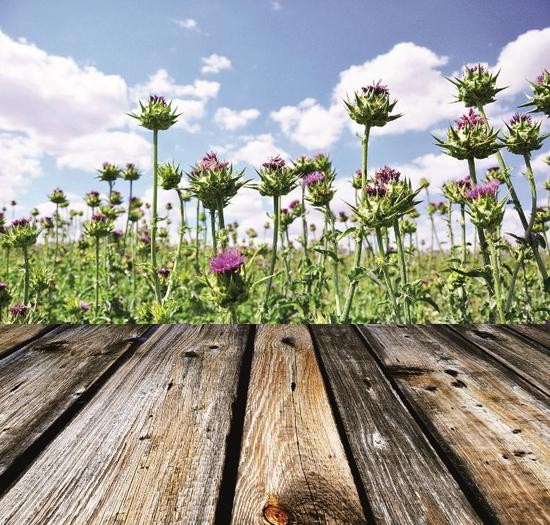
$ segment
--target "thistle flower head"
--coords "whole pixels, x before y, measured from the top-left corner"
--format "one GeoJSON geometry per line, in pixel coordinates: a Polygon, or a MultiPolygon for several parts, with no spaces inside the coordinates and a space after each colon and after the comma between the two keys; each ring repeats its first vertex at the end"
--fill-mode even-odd
{"type": "Polygon", "coordinates": [[[305,155],[303,155],[297,159],[293,163],[293,169],[296,175],[302,177],[315,170],[315,160],[305,155]]]}
{"type": "Polygon", "coordinates": [[[101,200],[100,193],[96,191],[90,191],[84,196],[84,200],[88,206],[93,208],[97,207],[101,204],[101,200]]]}
{"type": "Polygon", "coordinates": [[[158,275],[164,278],[166,278],[169,276],[171,272],[169,268],[165,267],[162,267],[157,270],[158,275]]]}
{"type": "Polygon", "coordinates": [[[121,169],[113,163],[108,162],[104,162],[101,169],[98,170],[98,177],[101,181],[108,182],[112,182],[118,179],[121,175],[121,169]]]}
{"type": "Polygon", "coordinates": [[[532,90],[532,95],[527,102],[521,105],[520,107],[533,107],[532,112],[542,112],[548,117],[550,117],[550,71],[545,70],[539,75],[538,75],[535,82],[530,82],[532,90]]]}
{"type": "Polygon", "coordinates": [[[297,199],[293,199],[289,204],[289,209],[293,210],[296,206],[300,205],[300,201],[297,199]]]}
{"type": "Polygon", "coordinates": [[[495,232],[497,227],[501,224],[504,212],[505,199],[498,203],[498,191],[500,183],[495,178],[482,184],[474,185],[467,193],[467,198],[466,203],[468,207],[468,212],[471,218],[472,223],[491,232],[495,232]]]}
{"type": "Polygon", "coordinates": [[[357,169],[354,173],[352,177],[352,181],[351,181],[353,189],[360,190],[362,187],[362,171],[361,169],[357,169]]]}
{"type": "Polygon", "coordinates": [[[282,169],[286,166],[286,162],[282,159],[280,155],[279,155],[272,157],[262,164],[262,168],[266,170],[276,171],[282,169]]]}
{"type": "Polygon", "coordinates": [[[378,183],[383,185],[388,184],[399,181],[401,174],[400,172],[388,166],[384,166],[384,167],[376,171],[374,176],[374,180],[378,183]]]}
{"type": "Polygon", "coordinates": [[[141,126],[153,131],[166,130],[175,124],[181,114],[178,114],[175,109],[172,109],[172,100],[168,104],[163,96],[154,95],[150,95],[149,99],[146,105],[139,101],[140,110],[139,113],[130,113],[129,116],[139,121],[141,126]]]}
{"type": "Polygon", "coordinates": [[[542,147],[543,141],[549,136],[545,134],[541,134],[541,122],[536,121],[530,116],[532,115],[515,113],[506,125],[507,129],[507,134],[502,140],[503,143],[510,152],[519,155],[526,155],[533,151],[538,150],[542,147]]]}
{"type": "Polygon", "coordinates": [[[310,173],[303,177],[302,182],[302,184],[306,187],[308,187],[312,185],[320,182],[324,180],[325,177],[323,173],[318,171],[315,171],[310,173]]]}
{"type": "Polygon", "coordinates": [[[55,204],[60,204],[66,201],[67,199],[65,193],[59,188],[55,188],[48,197],[51,202],[55,204]]]}
{"type": "Polygon", "coordinates": [[[16,305],[10,306],[8,310],[10,314],[13,318],[21,318],[25,317],[28,313],[29,311],[29,307],[22,303],[17,303],[16,305]]]}
{"type": "Polygon", "coordinates": [[[110,194],[109,199],[109,203],[114,206],[117,206],[122,204],[123,202],[123,198],[120,192],[115,190],[113,190],[110,194]]]}
{"type": "Polygon", "coordinates": [[[480,126],[484,125],[484,120],[482,116],[472,109],[470,109],[468,113],[463,115],[455,120],[456,129],[461,130],[467,127],[472,128],[479,125],[480,126]]]}
{"type": "Polygon", "coordinates": [[[181,181],[182,175],[182,171],[179,166],[174,163],[167,162],[162,164],[158,168],[158,174],[161,188],[165,190],[172,190],[177,188],[181,181]]]}
{"type": "Polygon", "coordinates": [[[80,302],[79,300],[79,306],[80,310],[84,313],[86,313],[90,311],[91,307],[87,302],[81,300],[80,302]]]}
{"type": "Polygon", "coordinates": [[[349,220],[349,216],[348,215],[345,211],[342,210],[338,212],[338,219],[339,221],[344,223],[348,221],[349,220]]]}
{"type": "Polygon", "coordinates": [[[114,226],[112,220],[108,216],[103,213],[97,213],[92,215],[90,221],[86,221],[83,225],[83,229],[85,233],[91,237],[99,238],[107,236],[113,232],[114,226]]]}
{"type": "Polygon", "coordinates": [[[40,233],[39,229],[30,218],[23,217],[13,220],[3,235],[6,237],[8,244],[15,247],[26,248],[35,244],[40,233]]]}
{"type": "Polygon", "coordinates": [[[129,181],[133,181],[131,182],[138,180],[141,176],[141,172],[139,171],[134,163],[127,163],[123,171],[122,175],[124,180],[129,181]]]}
{"type": "Polygon", "coordinates": [[[369,86],[363,87],[353,95],[353,99],[349,99],[344,102],[350,118],[361,125],[369,127],[382,127],[401,116],[400,114],[392,115],[394,109],[397,101],[391,102],[388,88],[379,82],[369,86]]]}
{"type": "MultiPolygon", "coordinates": [[[[449,181],[442,185],[443,194],[448,198],[451,203],[455,203],[463,205],[466,203],[467,193],[471,186],[471,179],[468,175],[465,178],[454,181],[449,181]]],[[[431,213],[435,212],[434,208],[431,213]]]]}
{"type": "Polygon", "coordinates": [[[498,77],[498,73],[492,74],[487,67],[481,64],[470,66],[465,66],[463,76],[460,78],[448,79],[453,83],[457,89],[457,100],[463,102],[466,107],[477,107],[484,106],[495,101],[495,96],[504,89],[496,86],[498,77]]]}
{"type": "Polygon", "coordinates": [[[245,264],[245,259],[238,249],[229,249],[220,253],[215,257],[210,260],[210,272],[216,274],[230,274],[239,270],[245,264]]]}
{"type": "Polygon", "coordinates": [[[286,165],[286,162],[279,155],[272,157],[262,164],[261,168],[257,173],[260,179],[259,183],[253,185],[252,187],[256,189],[264,196],[273,196],[273,197],[286,195],[294,188],[301,173],[293,168],[286,165]]]}
{"type": "Polygon", "coordinates": [[[483,184],[474,185],[467,193],[468,199],[472,201],[477,199],[489,196],[496,197],[500,184],[499,180],[493,179],[483,184]]]}

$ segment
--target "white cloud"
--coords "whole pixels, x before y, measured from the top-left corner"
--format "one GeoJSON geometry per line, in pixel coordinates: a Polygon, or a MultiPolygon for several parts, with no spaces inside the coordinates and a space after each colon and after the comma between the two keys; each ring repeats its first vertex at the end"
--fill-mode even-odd
{"type": "Polygon", "coordinates": [[[244,127],[251,121],[257,119],[260,115],[259,110],[255,109],[233,110],[226,107],[221,107],[215,112],[214,120],[218,125],[224,129],[232,131],[244,127]]]}
{"type": "Polygon", "coordinates": [[[278,11],[282,9],[282,5],[279,1],[275,0],[272,0],[271,3],[271,7],[273,11],[278,11]]]}
{"type": "Polygon", "coordinates": [[[285,106],[271,113],[271,118],[280,125],[282,132],[292,140],[310,150],[329,148],[339,138],[344,122],[340,111],[335,104],[327,109],[311,98],[307,98],[295,106],[285,106]]]}
{"type": "Polygon", "coordinates": [[[201,60],[204,65],[203,65],[201,69],[201,73],[205,74],[209,73],[216,74],[223,70],[227,69],[231,69],[232,65],[230,59],[224,56],[214,53],[207,57],[203,57],[201,60]]]}
{"type": "Polygon", "coordinates": [[[0,186],[2,193],[0,204],[5,204],[27,189],[30,185],[33,178],[42,176],[42,171],[40,160],[42,153],[41,149],[33,140],[28,137],[18,136],[6,133],[0,133],[0,181],[0,186]]]}
{"type": "Polygon", "coordinates": [[[499,76],[499,84],[509,88],[502,92],[502,96],[511,96],[524,91],[530,91],[526,80],[534,81],[539,74],[548,66],[548,58],[550,54],[550,27],[539,30],[531,30],[522,34],[515,40],[504,46],[500,54],[496,65],[493,69],[502,71],[499,76]]]}
{"type": "Polygon", "coordinates": [[[246,163],[258,168],[270,157],[278,155],[285,159],[289,158],[288,154],[282,149],[275,145],[274,138],[271,134],[262,134],[249,137],[244,137],[245,144],[233,151],[228,153],[228,156],[233,163],[241,162],[246,163]]]}
{"type": "Polygon", "coordinates": [[[198,25],[195,19],[189,18],[185,18],[187,19],[175,20],[174,21],[177,25],[183,29],[191,31],[197,31],[199,30],[198,25]]]}

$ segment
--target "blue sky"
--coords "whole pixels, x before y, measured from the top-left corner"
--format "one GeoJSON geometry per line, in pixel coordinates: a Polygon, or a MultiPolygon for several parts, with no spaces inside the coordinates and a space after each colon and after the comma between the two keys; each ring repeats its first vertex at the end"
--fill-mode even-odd
{"type": "MultiPolygon", "coordinates": [[[[0,169],[0,204],[14,198],[20,203],[19,215],[45,202],[45,195],[58,185],[73,195],[75,206],[81,206],[76,196],[100,187],[92,172],[104,160],[139,162],[145,173],[137,191],[150,192],[149,135],[124,118],[124,112],[133,109],[136,98],[157,90],[182,102],[183,122],[161,136],[161,157],[189,166],[212,146],[239,165],[252,166],[269,154],[279,152],[291,158],[303,153],[330,152],[339,175],[340,198],[350,195],[346,180],[359,162],[358,142],[342,110],[341,97],[365,83],[381,78],[399,99],[397,108],[407,116],[373,137],[370,166],[396,165],[415,181],[423,175],[434,181],[433,194],[442,181],[462,174],[464,166],[440,155],[431,138],[462,112],[459,105],[450,105],[453,90],[444,79],[467,63],[482,62],[502,69],[503,84],[511,85],[503,100],[489,109],[497,125],[513,111],[514,105],[525,100],[526,80],[550,65],[550,9],[546,1],[428,1],[376,3],[364,1],[323,2],[282,0],[111,2],[0,0],[0,56],[9,69],[0,73],[0,88],[6,94],[0,102],[0,152],[6,161],[0,169]]],[[[244,225],[257,225],[269,205],[245,192],[229,211],[244,225]]],[[[535,164],[540,182],[547,176],[541,154],[535,164]]],[[[521,195],[525,193],[523,180],[516,176],[521,195]]],[[[511,165],[520,167],[519,158],[510,158],[511,165]]]]}

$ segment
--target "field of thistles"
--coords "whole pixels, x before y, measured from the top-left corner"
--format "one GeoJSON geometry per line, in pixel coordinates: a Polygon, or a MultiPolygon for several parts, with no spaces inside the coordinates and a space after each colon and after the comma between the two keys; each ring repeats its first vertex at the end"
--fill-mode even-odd
{"type": "Polygon", "coordinates": [[[37,209],[28,217],[14,217],[8,206],[0,216],[0,321],[5,322],[122,322],[310,322],[314,323],[381,322],[409,323],[536,322],[547,320],[550,309],[550,293],[548,237],[550,206],[540,206],[548,196],[537,194],[531,154],[541,149],[546,138],[542,121],[550,116],[550,73],[545,71],[525,88],[531,92],[521,110],[505,123],[488,121],[486,109],[502,91],[497,74],[480,65],[466,67],[461,77],[450,79],[456,88],[456,98],[468,111],[451,122],[445,134],[434,137],[435,147],[464,163],[464,178],[448,181],[440,188],[446,200],[432,203],[429,180],[414,186],[405,174],[389,166],[374,170],[368,165],[372,131],[400,118],[399,105],[383,82],[360,87],[343,102],[351,119],[360,127],[361,156],[357,159],[358,171],[348,177],[356,194],[345,210],[335,206],[337,168],[327,153],[288,162],[279,157],[267,158],[259,170],[237,170],[213,151],[197,161],[165,162],[158,156],[158,144],[180,117],[177,107],[158,93],[139,103],[138,112],[128,115],[151,132],[153,187],[152,202],[134,193],[134,183],[144,176],[132,162],[122,167],[107,161],[98,168],[97,188],[84,195],[87,211],[72,211],[64,189],[54,188],[48,196],[56,211],[50,216],[41,216],[37,209]],[[226,220],[226,208],[243,187],[271,200],[271,211],[264,224],[241,235],[238,224],[226,220]],[[424,201],[431,227],[431,242],[424,246],[417,242],[418,205],[424,201]],[[521,226],[521,235],[504,235],[503,220],[506,209],[521,226]],[[525,208],[515,190],[521,184],[530,188],[531,201],[525,208]],[[159,207],[159,189],[172,192],[174,205],[159,207]],[[519,170],[513,171],[504,161],[502,149],[518,157],[519,170]],[[479,159],[494,158],[494,167],[482,173],[475,164],[479,159]],[[290,225],[299,226],[300,236],[289,236],[290,225]],[[446,236],[442,238],[440,225],[445,223],[446,236]],[[459,235],[451,225],[459,221],[459,235]],[[290,198],[297,188],[300,198],[290,198]],[[313,212],[322,222],[312,221],[313,212]]]}

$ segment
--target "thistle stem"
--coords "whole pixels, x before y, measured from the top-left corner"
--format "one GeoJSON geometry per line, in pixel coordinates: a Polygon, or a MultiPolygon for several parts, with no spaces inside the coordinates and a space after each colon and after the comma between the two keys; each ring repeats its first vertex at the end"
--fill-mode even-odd
{"type": "Polygon", "coordinates": [[[308,245],[308,232],[307,217],[305,203],[305,187],[302,183],[301,205],[303,210],[302,217],[303,240],[304,256],[304,260],[307,261],[309,260],[308,245]]]}
{"type": "Polygon", "coordinates": [[[201,200],[197,199],[196,208],[196,223],[195,228],[196,232],[195,245],[195,269],[198,274],[199,270],[199,260],[200,238],[200,201],[201,200]]]}
{"type": "Polygon", "coordinates": [[[157,248],[156,244],[158,224],[158,130],[153,130],[153,193],[152,216],[151,225],[152,223],[151,248],[151,262],[156,299],[159,304],[162,299],[161,294],[159,277],[157,273],[157,248]]]}
{"type": "Polygon", "coordinates": [[[211,226],[211,230],[213,249],[213,256],[215,257],[218,253],[217,237],[216,228],[216,218],[215,213],[216,213],[214,208],[213,208],[209,210],[210,212],[211,226]]]}
{"type": "Polygon", "coordinates": [[[448,227],[448,231],[450,246],[450,253],[452,256],[454,249],[454,237],[452,225],[452,203],[453,202],[449,201],[448,208],[448,215],[447,219],[448,227]]]}
{"type": "Polygon", "coordinates": [[[260,318],[261,322],[264,322],[271,289],[273,276],[275,269],[277,257],[277,247],[279,227],[280,217],[280,196],[273,196],[274,216],[273,239],[272,244],[271,265],[270,263],[269,277],[266,286],[266,290],[260,318]]]}
{"type": "MultiPolygon", "coordinates": [[[[402,239],[399,222],[398,220],[395,220],[393,226],[397,246],[399,261],[399,267],[400,273],[402,294],[407,284],[407,271],[404,251],[402,239]]],[[[404,294],[405,318],[407,324],[411,324],[411,316],[409,300],[408,296],[404,294]]]]}
{"type": "Polygon", "coordinates": [[[167,289],[163,300],[164,302],[168,299],[172,289],[174,281],[176,277],[179,267],[181,260],[181,254],[184,236],[186,228],[185,223],[185,211],[183,197],[179,188],[175,188],[179,199],[180,215],[180,225],[178,243],[176,251],[176,255],[173,267],[171,272],[169,281],[167,289]]]}
{"type": "Polygon", "coordinates": [[[491,261],[493,272],[493,278],[499,322],[502,324],[506,323],[506,319],[501,288],[501,282],[500,269],[499,256],[493,235],[490,235],[489,248],[491,261]]]}
{"type": "Polygon", "coordinates": [[[462,264],[466,263],[467,252],[466,233],[466,223],[465,210],[465,206],[462,202],[460,205],[461,217],[460,221],[461,227],[461,233],[462,255],[462,264]]]}
{"type": "Polygon", "coordinates": [[[100,238],[96,236],[95,251],[95,315],[97,316],[99,312],[99,267],[100,265],[99,260],[100,242],[100,238]]]}
{"type": "Polygon", "coordinates": [[[388,295],[390,295],[394,312],[394,319],[396,323],[401,323],[401,321],[399,309],[391,282],[386,263],[385,258],[386,255],[383,243],[383,235],[380,227],[376,227],[375,230],[378,249],[378,255],[388,295]]]}
{"type": "Polygon", "coordinates": [[[133,194],[133,182],[131,179],[129,182],[129,191],[128,210],[124,235],[122,253],[123,256],[126,248],[129,225],[130,221],[131,205],[133,194]]]}
{"type": "Polygon", "coordinates": [[[334,287],[335,300],[336,312],[337,317],[339,318],[341,314],[340,292],[339,279],[339,270],[338,247],[338,242],[336,238],[336,234],[335,223],[333,215],[330,209],[330,205],[327,205],[326,210],[326,215],[330,223],[331,227],[331,231],[333,242],[333,249],[335,257],[333,261],[334,287]]]}
{"type": "Polygon", "coordinates": [[[23,249],[24,263],[24,297],[23,301],[26,306],[29,301],[29,285],[30,277],[29,258],[28,247],[23,245],[22,251],[23,249]]]}
{"type": "MultiPolygon", "coordinates": [[[[352,277],[348,289],[346,301],[341,320],[342,323],[349,323],[349,316],[355,292],[359,281],[358,280],[357,273],[360,267],[364,231],[362,225],[360,225],[356,235],[355,252],[354,263],[352,271],[352,277]]],[[[367,176],[368,156],[368,145],[370,133],[370,126],[365,126],[365,133],[362,142],[362,188],[361,199],[364,199],[366,195],[365,193],[367,176]]]]}

